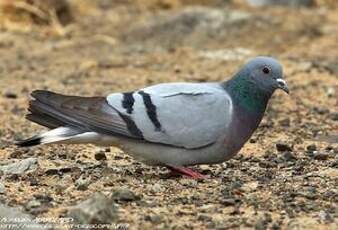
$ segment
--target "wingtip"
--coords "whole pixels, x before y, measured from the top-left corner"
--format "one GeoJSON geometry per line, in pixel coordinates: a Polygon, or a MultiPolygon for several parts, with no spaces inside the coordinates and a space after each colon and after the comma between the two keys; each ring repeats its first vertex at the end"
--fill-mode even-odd
{"type": "Polygon", "coordinates": [[[34,98],[37,98],[39,95],[49,93],[50,91],[45,90],[41,90],[37,89],[39,90],[35,90],[31,92],[31,96],[34,98]]]}

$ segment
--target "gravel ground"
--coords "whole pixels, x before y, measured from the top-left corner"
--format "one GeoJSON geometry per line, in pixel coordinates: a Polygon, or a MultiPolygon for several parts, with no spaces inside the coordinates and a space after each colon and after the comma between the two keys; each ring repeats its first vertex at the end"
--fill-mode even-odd
{"type": "Polygon", "coordinates": [[[5,208],[0,207],[0,216],[21,213],[29,214],[31,218],[72,218],[79,223],[116,223],[112,227],[127,227],[131,229],[253,229],[338,229],[338,145],[315,141],[317,135],[338,132],[338,55],[337,51],[338,31],[338,9],[321,7],[295,9],[279,7],[249,8],[241,4],[227,5],[218,1],[210,1],[209,6],[185,6],[179,1],[162,1],[168,4],[158,4],[153,1],[138,1],[136,5],[128,1],[94,1],[78,5],[72,13],[73,23],[66,25],[32,25],[24,27],[6,23],[0,34],[0,176],[0,199],[5,208]],[[13,141],[40,132],[43,128],[24,120],[30,92],[35,89],[47,89],[67,94],[84,95],[106,95],[114,91],[126,91],[156,83],[180,81],[199,82],[228,79],[247,59],[259,55],[271,55],[277,57],[283,65],[291,93],[290,97],[277,91],[270,103],[263,121],[251,139],[234,159],[219,165],[204,165],[195,167],[198,171],[209,176],[207,180],[197,181],[179,177],[168,177],[166,168],[144,166],[116,148],[101,148],[89,145],[67,146],[40,146],[29,149],[19,149],[12,145],[13,141]]]}

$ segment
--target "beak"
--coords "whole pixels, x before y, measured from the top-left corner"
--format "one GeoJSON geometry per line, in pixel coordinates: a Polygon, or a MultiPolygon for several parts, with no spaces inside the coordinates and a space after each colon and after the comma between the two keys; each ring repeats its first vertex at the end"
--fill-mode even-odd
{"type": "Polygon", "coordinates": [[[289,94],[289,89],[287,84],[286,81],[280,78],[276,79],[276,80],[278,84],[278,88],[282,89],[282,90],[288,94],[289,94]]]}

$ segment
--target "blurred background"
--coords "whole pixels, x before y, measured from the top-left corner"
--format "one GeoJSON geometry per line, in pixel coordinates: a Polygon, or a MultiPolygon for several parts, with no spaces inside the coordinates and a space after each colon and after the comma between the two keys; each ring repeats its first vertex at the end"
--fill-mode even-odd
{"type": "Polygon", "coordinates": [[[337,229],[338,211],[338,148],[336,144],[314,142],[316,136],[338,132],[338,1],[334,0],[0,0],[0,197],[5,211],[0,208],[0,216],[9,214],[12,207],[18,207],[20,212],[12,212],[14,216],[28,214],[32,217],[59,217],[72,216],[80,223],[125,223],[132,229],[172,229],[229,229],[233,228],[280,229],[337,229]],[[138,163],[114,148],[103,149],[92,146],[47,146],[30,149],[16,149],[11,142],[31,135],[43,128],[24,120],[30,92],[35,89],[49,89],[60,93],[87,96],[103,96],[116,91],[127,91],[162,82],[186,81],[193,82],[218,81],[229,79],[249,58],[265,54],[281,60],[291,92],[290,96],[276,92],[259,129],[237,157],[221,165],[199,166],[198,170],[215,178],[205,182],[198,182],[185,179],[161,179],[165,171],[138,163]],[[105,196],[91,196],[99,191],[105,196]],[[89,210],[102,210],[88,214],[89,210]]]}

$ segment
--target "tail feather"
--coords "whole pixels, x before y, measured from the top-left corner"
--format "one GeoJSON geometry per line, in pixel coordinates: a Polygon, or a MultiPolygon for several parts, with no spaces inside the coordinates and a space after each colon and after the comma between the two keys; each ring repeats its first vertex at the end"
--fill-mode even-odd
{"type": "Polygon", "coordinates": [[[29,147],[42,144],[48,144],[58,142],[66,141],[72,138],[78,134],[82,133],[82,131],[75,128],[67,127],[58,127],[60,128],[53,129],[44,133],[37,135],[25,140],[20,141],[16,143],[15,144],[19,147],[29,147]]]}
{"type": "Polygon", "coordinates": [[[26,115],[26,119],[27,119],[33,122],[38,124],[49,128],[52,129],[65,125],[64,123],[46,114],[42,113],[38,113],[34,112],[36,113],[31,113],[26,115]]]}
{"type": "Polygon", "coordinates": [[[19,147],[29,147],[39,145],[41,144],[41,139],[42,139],[39,135],[35,135],[37,136],[34,136],[28,139],[16,142],[15,144],[19,147]]]}
{"type": "MultiPolygon", "coordinates": [[[[60,112],[52,106],[56,101],[60,100],[58,99],[55,101],[51,100],[49,105],[44,103],[46,99],[41,96],[38,92],[35,91],[31,94],[37,99],[35,100],[31,100],[29,104],[29,108],[30,114],[27,118],[32,120],[32,121],[44,126],[51,128],[57,128],[55,127],[65,126],[70,124],[74,126],[81,127],[82,125],[76,120],[60,112]],[[39,95],[41,97],[36,97],[39,95]],[[44,119],[47,118],[46,120],[44,119]]],[[[48,95],[49,91],[45,93],[48,95]]]]}
{"type": "Polygon", "coordinates": [[[104,97],[88,97],[68,96],[42,90],[36,90],[30,95],[34,98],[29,103],[29,112],[26,116],[27,119],[50,129],[49,131],[15,143],[18,147],[28,147],[42,144],[59,143],[74,144],[104,142],[104,145],[115,140],[113,137],[107,139],[102,133],[107,133],[115,135],[115,131],[110,129],[111,127],[117,130],[121,130],[128,134],[128,132],[124,126],[124,122],[120,117],[119,113],[109,106],[104,97]]]}

